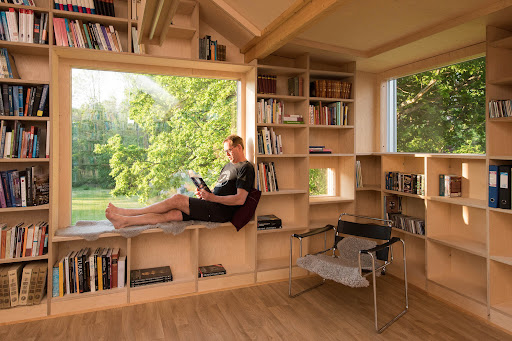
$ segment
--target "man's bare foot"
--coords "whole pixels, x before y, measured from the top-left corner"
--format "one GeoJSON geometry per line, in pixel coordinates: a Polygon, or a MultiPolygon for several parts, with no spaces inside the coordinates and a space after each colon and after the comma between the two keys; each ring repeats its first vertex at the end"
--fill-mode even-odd
{"type": "Polygon", "coordinates": [[[106,213],[111,213],[124,216],[133,216],[141,214],[137,212],[133,209],[127,209],[118,207],[111,203],[109,203],[106,209],[106,213]]]}
{"type": "Polygon", "coordinates": [[[107,211],[106,214],[105,213],[107,219],[113,224],[116,229],[124,228],[124,227],[128,226],[126,219],[126,217],[107,211]]]}

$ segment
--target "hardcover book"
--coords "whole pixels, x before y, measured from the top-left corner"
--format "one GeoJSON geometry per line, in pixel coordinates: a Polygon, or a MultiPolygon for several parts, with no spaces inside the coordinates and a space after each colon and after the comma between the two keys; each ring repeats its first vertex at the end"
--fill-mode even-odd
{"type": "Polygon", "coordinates": [[[130,273],[130,286],[133,287],[149,284],[156,283],[168,282],[173,280],[172,272],[169,266],[163,266],[160,267],[132,270],[130,273]]]}
{"type": "Polygon", "coordinates": [[[211,191],[206,184],[202,178],[195,172],[191,170],[189,170],[189,176],[192,181],[194,184],[199,190],[202,189],[206,190],[206,191],[211,193],[211,191]]]}
{"type": "Polygon", "coordinates": [[[226,274],[226,271],[222,264],[216,264],[212,265],[204,266],[199,267],[198,272],[198,276],[199,278],[203,277],[207,277],[221,275],[226,274]]]}
{"type": "Polygon", "coordinates": [[[257,217],[257,229],[260,230],[271,229],[275,229],[282,228],[282,220],[273,214],[269,214],[271,215],[261,215],[257,217]]]}

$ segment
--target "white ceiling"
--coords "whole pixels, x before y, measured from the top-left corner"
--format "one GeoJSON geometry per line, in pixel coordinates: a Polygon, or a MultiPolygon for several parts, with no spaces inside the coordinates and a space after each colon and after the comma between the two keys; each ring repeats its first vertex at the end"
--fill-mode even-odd
{"type": "MultiPolygon", "coordinates": [[[[502,27],[512,21],[511,1],[483,0],[432,0],[428,1],[408,0],[353,0],[343,3],[335,10],[297,35],[293,41],[279,49],[275,54],[289,56],[307,52],[318,58],[333,62],[349,60],[357,60],[358,69],[370,72],[382,72],[398,66],[485,41],[485,27],[489,24],[502,27]]],[[[223,0],[225,5],[240,16],[244,18],[258,29],[262,30],[298,0],[223,0]]],[[[233,19],[225,10],[223,16],[219,14],[208,18],[210,27],[229,26],[228,22],[232,22],[230,27],[219,31],[241,49],[254,35],[233,19]]],[[[217,6],[221,0],[199,0],[202,6],[217,6]]]]}

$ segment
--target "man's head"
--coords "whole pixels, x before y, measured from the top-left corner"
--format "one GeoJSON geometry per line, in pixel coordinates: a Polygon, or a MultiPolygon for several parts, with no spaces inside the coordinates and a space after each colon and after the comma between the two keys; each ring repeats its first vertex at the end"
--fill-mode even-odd
{"type": "Polygon", "coordinates": [[[224,151],[231,163],[236,163],[241,162],[246,160],[244,152],[244,146],[243,139],[237,135],[230,135],[225,139],[223,144],[224,146],[224,151]]]}

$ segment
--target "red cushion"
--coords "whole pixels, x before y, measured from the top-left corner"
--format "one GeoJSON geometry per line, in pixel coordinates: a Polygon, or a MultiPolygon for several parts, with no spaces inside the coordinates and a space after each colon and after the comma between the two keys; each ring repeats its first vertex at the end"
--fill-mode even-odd
{"type": "Polygon", "coordinates": [[[246,225],[253,217],[257,206],[261,196],[261,191],[257,190],[258,189],[252,188],[249,193],[244,204],[236,211],[231,220],[231,223],[235,226],[238,231],[246,225]]]}

